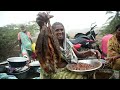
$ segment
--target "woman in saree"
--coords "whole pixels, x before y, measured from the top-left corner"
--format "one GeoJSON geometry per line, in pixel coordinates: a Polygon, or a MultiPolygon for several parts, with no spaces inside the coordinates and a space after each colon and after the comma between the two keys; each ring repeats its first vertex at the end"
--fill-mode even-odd
{"type": "MultiPolygon", "coordinates": [[[[62,23],[58,22],[56,22],[52,25],[51,29],[53,30],[55,38],[57,39],[60,47],[59,46],[61,53],[61,59],[60,63],[58,63],[56,64],[58,68],[57,68],[55,72],[49,73],[45,71],[49,70],[43,67],[49,66],[47,67],[51,66],[52,63],[47,62],[43,65],[42,65],[43,63],[41,57],[39,53],[37,53],[39,50],[39,43],[36,44],[36,50],[37,56],[40,62],[41,68],[40,75],[40,79],[86,79],[87,77],[81,74],[74,72],[69,71],[66,67],[67,64],[69,63],[73,63],[78,61],[78,57],[80,58],[84,58],[95,55],[98,59],[99,58],[101,57],[99,52],[96,50],[91,50],[79,52],[74,48],[72,44],[66,37],[65,29],[62,23]]],[[[36,21],[39,26],[40,26],[40,31],[41,29],[40,33],[43,30],[48,27],[44,26],[42,22],[45,20],[42,19],[43,15],[45,19],[45,15],[46,17],[48,16],[44,13],[40,13],[37,18],[36,21]]],[[[40,34],[39,34],[37,42],[39,42],[39,40],[40,34]]],[[[49,17],[48,19],[50,19],[49,17]]],[[[52,51],[51,52],[52,54],[52,51]]]]}
{"type": "Polygon", "coordinates": [[[32,41],[30,32],[26,31],[26,29],[24,25],[20,25],[22,26],[19,28],[21,28],[21,32],[18,33],[18,39],[21,52],[22,56],[28,58],[29,61],[30,59],[31,54],[32,56],[32,47],[31,49],[32,41]]]}
{"type": "Polygon", "coordinates": [[[105,59],[109,61],[109,66],[114,70],[120,70],[120,24],[116,26],[115,32],[111,38],[109,39],[108,44],[107,58],[105,59]]]}

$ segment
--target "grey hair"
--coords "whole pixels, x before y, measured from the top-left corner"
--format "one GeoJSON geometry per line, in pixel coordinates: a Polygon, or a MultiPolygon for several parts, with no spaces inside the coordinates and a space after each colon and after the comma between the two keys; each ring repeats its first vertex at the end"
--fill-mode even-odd
{"type": "Polygon", "coordinates": [[[64,28],[64,25],[60,22],[55,22],[54,24],[53,22],[52,28],[55,29],[56,25],[62,25],[64,28]]]}

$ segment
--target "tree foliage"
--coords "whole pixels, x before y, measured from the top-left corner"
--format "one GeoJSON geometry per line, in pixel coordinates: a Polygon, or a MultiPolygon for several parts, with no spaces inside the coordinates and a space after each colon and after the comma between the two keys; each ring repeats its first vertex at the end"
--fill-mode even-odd
{"type": "Polygon", "coordinates": [[[119,23],[120,25],[120,11],[114,11],[116,12],[111,11],[107,11],[106,14],[111,14],[111,15],[108,19],[103,27],[102,34],[107,34],[114,33],[115,29],[115,28],[119,23]]]}

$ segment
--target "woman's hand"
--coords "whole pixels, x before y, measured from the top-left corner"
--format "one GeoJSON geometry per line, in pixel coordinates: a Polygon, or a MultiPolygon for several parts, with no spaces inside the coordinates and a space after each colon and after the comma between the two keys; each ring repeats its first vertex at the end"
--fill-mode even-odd
{"type": "Polygon", "coordinates": [[[99,60],[101,57],[101,53],[97,50],[95,50],[96,54],[96,56],[99,60]]]}
{"type": "Polygon", "coordinates": [[[113,62],[117,59],[119,58],[116,56],[112,56],[114,57],[108,57],[104,59],[110,63],[113,62]]]}
{"type": "Polygon", "coordinates": [[[91,56],[95,55],[99,60],[101,57],[101,55],[99,51],[97,50],[92,49],[88,52],[90,52],[90,56],[91,56]]]}
{"type": "Polygon", "coordinates": [[[53,15],[49,15],[49,12],[45,13],[46,12],[39,12],[37,16],[36,21],[37,23],[40,27],[41,28],[46,24],[47,24],[48,22],[49,26],[51,26],[50,23],[50,19],[54,17],[53,15]]]}

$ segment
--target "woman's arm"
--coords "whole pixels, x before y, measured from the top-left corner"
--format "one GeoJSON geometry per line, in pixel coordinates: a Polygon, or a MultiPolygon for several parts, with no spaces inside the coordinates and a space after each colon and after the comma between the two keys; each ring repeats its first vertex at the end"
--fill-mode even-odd
{"type": "Polygon", "coordinates": [[[27,32],[27,34],[31,42],[32,44],[33,42],[31,37],[31,33],[29,32],[27,32]]]}
{"type": "Polygon", "coordinates": [[[98,59],[101,58],[101,55],[99,51],[97,50],[91,49],[87,51],[78,52],[73,46],[73,50],[78,58],[83,58],[95,55],[98,59]]]}

